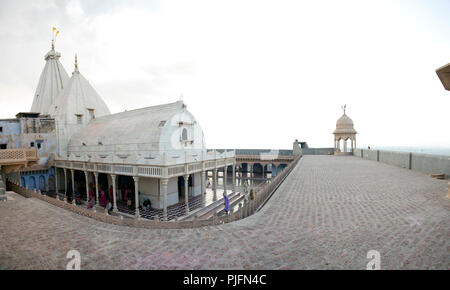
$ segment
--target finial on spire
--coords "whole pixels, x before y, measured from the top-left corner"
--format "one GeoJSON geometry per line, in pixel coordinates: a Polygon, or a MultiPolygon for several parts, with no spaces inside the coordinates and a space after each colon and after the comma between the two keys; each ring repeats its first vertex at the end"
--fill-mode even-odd
{"type": "Polygon", "coordinates": [[[56,38],[59,33],[59,31],[54,27],[52,27],[52,50],[54,50],[54,45],[56,41],[56,38]]]}
{"type": "Polygon", "coordinates": [[[344,115],[346,112],[345,113],[346,109],[346,104],[343,106],[340,107],[343,109],[344,115]]]}
{"type": "Polygon", "coordinates": [[[77,54],[75,54],[75,70],[78,70],[77,56],[77,54]]]}

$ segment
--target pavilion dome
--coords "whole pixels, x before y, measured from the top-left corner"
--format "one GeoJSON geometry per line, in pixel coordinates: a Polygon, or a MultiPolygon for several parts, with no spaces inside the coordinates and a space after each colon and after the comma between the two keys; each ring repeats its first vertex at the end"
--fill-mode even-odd
{"type": "Polygon", "coordinates": [[[354,124],[351,118],[349,118],[345,113],[337,120],[336,124],[336,128],[334,132],[332,133],[337,134],[346,134],[348,133],[355,134],[357,133],[355,129],[354,128],[354,124]]]}
{"type": "Polygon", "coordinates": [[[34,96],[33,102],[31,108],[31,112],[34,112],[44,114],[49,114],[50,109],[53,104],[69,79],[69,76],[59,60],[62,55],[54,50],[54,46],[52,43],[52,48],[45,56],[46,63],[40,77],[34,96]]]}

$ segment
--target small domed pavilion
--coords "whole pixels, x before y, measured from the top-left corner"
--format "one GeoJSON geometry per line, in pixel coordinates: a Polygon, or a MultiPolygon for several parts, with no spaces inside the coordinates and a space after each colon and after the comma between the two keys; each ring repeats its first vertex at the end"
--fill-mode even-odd
{"type": "Polygon", "coordinates": [[[354,128],[354,124],[352,120],[347,116],[345,111],[346,105],[341,108],[343,108],[344,114],[337,120],[336,124],[336,128],[333,133],[334,135],[334,142],[335,154],[351,154],[356,147],[356,136],[357,132],[354,128]],[[347,145],[348,140],[350,140],[350,149],[347,145]]]}

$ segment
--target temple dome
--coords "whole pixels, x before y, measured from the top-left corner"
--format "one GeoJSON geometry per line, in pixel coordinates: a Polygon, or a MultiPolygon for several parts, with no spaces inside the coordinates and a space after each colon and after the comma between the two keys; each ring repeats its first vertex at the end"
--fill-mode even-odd
{"type": "Polygon", "coordinates": [[[352,120],[344,113],[337,121],[336,124],[336,128],[334,132],[332,133],[337,134],[356,133],[357,133],[355,129],[354,128],[354,124],[352,120]]]}
{"type": "Polygon", "coordinates": [[[52,49],[46,54],[44,58],[46,62],[45,66],[40,76],[39,82],[35,92],[33,102],[31,108],[31,112],[34,112],[44,114],[49,114],[50,109],[53,104],[69,79],[69,76],[60,62],[59,59],[62,55],[60,53],[55,51],[53,46],[52,49]]]}
{"type": "Polygon", "coordinates": [[[132,110],[97,118],[73,135],[68,144],[68,153],[77,155],[84,153],[106,155],[116,154],[152,157],[165,153],[169,156],[174,156],[183,157],[184,151],[196,152],[200,154],[205,147],[202,129],[192,114],[186,110],[186,107],[182,101],[178,102],[132,110]]]}

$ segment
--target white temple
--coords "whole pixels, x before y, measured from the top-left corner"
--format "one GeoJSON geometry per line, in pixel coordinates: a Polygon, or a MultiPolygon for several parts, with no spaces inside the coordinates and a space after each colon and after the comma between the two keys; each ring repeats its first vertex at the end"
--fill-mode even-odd
{"type": "Polygon", "coordinates": [[[57,194],[61,191],[64,198],[73,199],[76,193],[81,193],[86,202],[90,201],[89,192],[95,189],[95,203],[99,204],[99,191],[111,192],[114,211],[120,212],[119,202],[127,202],[122,188],[132,189],[133,197],[133,209],[136,217],[139,217],[139,209],[145,200],[150,200],[152,208],[162,210],[164,219],[167,220],[167,207],[181,202],[185,203],[185,211],[189,214],[189,200],[193,197],[201,195],[203,206],[207,170],[213,171],[214,201],[218,198],[215,187],[218,169],[230,166],[235,169],[235,154],[234,150],[221,152],[206,150],[203,131],[195,118],[188,110],[182,101],[112,114],[103,100],[78,69],[78,60],[75,56],[75,68],[70,79],[59,61],[61,54],[55,51],[53,42],[52,49],[45,57],[46,63],[38,84],[32,107],[33,112],[48,115],[55,123],[56,151],[54,158],[56,189],[57,194]]]}

